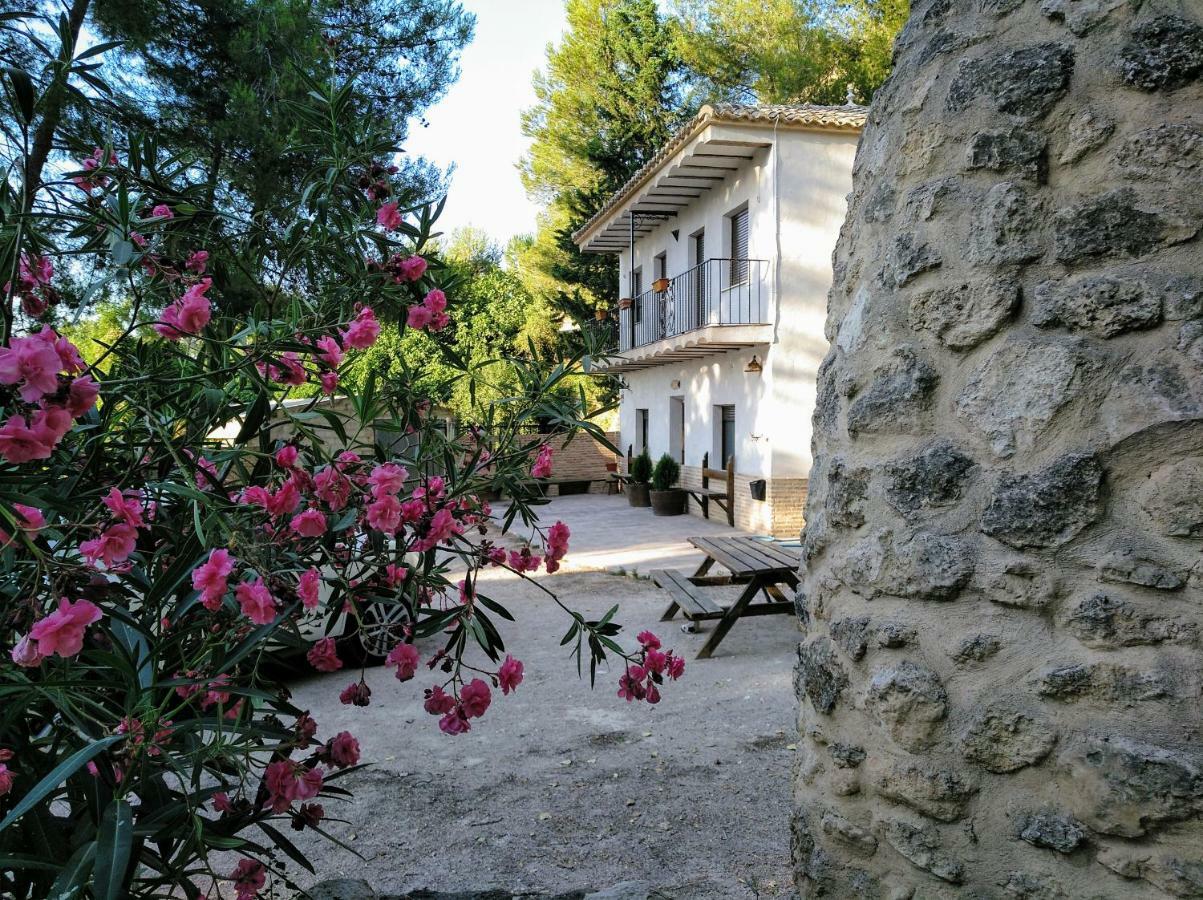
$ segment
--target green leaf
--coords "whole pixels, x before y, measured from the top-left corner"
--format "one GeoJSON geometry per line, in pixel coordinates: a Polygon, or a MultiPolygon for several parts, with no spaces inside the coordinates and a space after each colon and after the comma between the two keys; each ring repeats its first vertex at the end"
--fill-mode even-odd
{"type": "Polygon", "coordinates": [[[32,123],[35,105],[35,95],[33,82],[28,73],[21,69],[5,65],[4,70],[11,86],[16,104],[16,112],[20,120],[26,124],[32,123]]]}
{"type": "Polygon", "coordinates": [[[110,803],[103,814],[96,845],[96,857],[93,881],[93,890],[96,900],[121,900],[125,895],[125,875],[128,869],[133,837],[133,811],[129,803],[123,799],[116,799],[110,803]]]}
{"type": "Polygon", "coordinates": [[[0,824],[1,832],[49,794],[90,760],[111,745],[124,739],[124,735],[110,735],[80,749],[64,760],[42,779],[10,812],[0,824]]]}
{"type": "Polygon", "coordinates": [[[82,890],[91,871],[96,850],[96,843],[92,841],[82,846],[72,855],[51,887],[48,896],[48,900],[71,900],[82,895],[82,890]]]}

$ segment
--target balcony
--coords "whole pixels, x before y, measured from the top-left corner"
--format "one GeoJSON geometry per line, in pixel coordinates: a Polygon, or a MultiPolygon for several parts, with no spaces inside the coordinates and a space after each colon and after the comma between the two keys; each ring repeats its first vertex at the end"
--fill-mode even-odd
{"type": "Polygon", "coordinates": [[[647,291],[634,298],[629,308],[619,310],[619,353],[606,368],[612,372],[630,371],[669,363],[771,341],[771,326],[768,322],[770,294],[765,283],[771,269],[765,260],[711,258],[670,280],[664,292],[647,291]]]}

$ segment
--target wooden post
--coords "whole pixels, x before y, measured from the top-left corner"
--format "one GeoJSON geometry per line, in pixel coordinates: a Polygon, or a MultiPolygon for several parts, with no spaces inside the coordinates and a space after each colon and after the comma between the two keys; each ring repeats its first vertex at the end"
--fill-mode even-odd
{"type": "Polygon", "coordinates": [[[708,474],[709,462],[709,455],[708,451],[702,457],[701,471],[702,469],[701,490],[701,503],[704,518],[709,519],[709,501],[708,490],[709,478],[708,474]]]}
{"type": "Polygon", "coordinates": [[[729,526],[734,527],[735,522],[734,511],[735,494],[734,483],[734,455],[732,454],[727,461],[726,472],[727,512],[727,517],[729,526]]]}

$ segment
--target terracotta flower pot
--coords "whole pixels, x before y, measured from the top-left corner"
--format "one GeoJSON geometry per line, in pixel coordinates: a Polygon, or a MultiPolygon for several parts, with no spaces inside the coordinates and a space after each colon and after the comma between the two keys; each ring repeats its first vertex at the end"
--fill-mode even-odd
{"type": "Polygon", "coordinates": [[[633,298],[621,298],[618,302],[618,308],[621,310],[627,310],[631,308],[633,304],[633,298]]]}

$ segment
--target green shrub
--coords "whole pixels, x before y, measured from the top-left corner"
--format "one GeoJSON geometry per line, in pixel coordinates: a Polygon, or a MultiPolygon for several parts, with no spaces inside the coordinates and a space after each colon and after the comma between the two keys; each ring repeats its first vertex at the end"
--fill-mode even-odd
{"type": "Polygon", "coordinates": [[[663,454],[656,464],[652,476],[652,487],[658,491],[667,491],[677,483],[680,473],[680,466],[674,458],[668,454],[663,454]]]}
{"type": "Polygon", "coordinates": [[[633,460],[630,467],[630,473],[633,479],[636,483],[645,484],[651,480],[653,472],[653,464],[646,450],[637,455],[633,460]]]}

